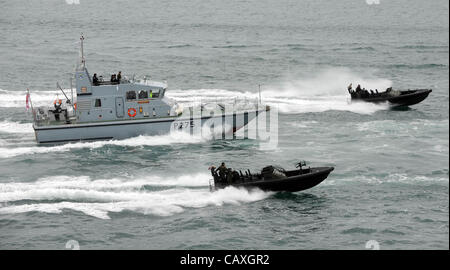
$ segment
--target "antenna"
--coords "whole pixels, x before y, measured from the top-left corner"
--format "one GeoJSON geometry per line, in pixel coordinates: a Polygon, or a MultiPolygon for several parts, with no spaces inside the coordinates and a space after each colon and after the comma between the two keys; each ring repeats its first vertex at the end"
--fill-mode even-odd
{"type": "Polygon", "coordinates": [[[61,87],[57,81],[57,88],[59,88],[71,105],[73,109],[74,110],[75,110],[72,100],[69,99],[61,87]]]}
{"type": "Polygon", "coordinates": [[[84,52],[83,44],[84,38],[83,33],[81,33],[80,42],[81,48],[80,46],[81,60],[81,64],[83,68],[85,67],[85,63],[84,52]]]}
{"type": "Polygon", "coordinates": [[[261,84],[258,84],[259,90],[259,104],[261,104],[261,84]]]}
{"type": "Polygon", "coordinates": [[[73,106],[74,111],[75,109],[73,104],[72,104],[74,99],[73,98],[73,86],[72,79],[73,79],[71,76],[70,81],[71,95],[71,103],[73,106]]]}

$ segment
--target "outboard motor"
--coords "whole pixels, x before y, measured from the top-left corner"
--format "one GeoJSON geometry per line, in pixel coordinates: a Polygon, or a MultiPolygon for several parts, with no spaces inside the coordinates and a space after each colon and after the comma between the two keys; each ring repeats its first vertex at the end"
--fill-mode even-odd
{"type": "Polygon", "coordinates": [[[265,180],[266,179],[282,179],[287,177],[285,173],[281,168],[277,168],[271,165],[269,166],[267,166],[262,169],[261,173],[265,180]]]}

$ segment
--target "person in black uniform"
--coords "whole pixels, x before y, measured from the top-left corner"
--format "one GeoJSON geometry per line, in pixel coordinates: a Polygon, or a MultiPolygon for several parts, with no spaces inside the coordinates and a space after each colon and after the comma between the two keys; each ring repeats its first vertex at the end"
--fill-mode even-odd
{"type": "Polygon", "coordinates": [[[97,75],[98,74],[94,73],[93,78],[93,83],[94,85],[98,85],[99,79],[98,81],[97,75]]]}
{"type": "Polygon", "coordinates": [[[119,71],[116,78],[117,83],[119,83],[120,85],[121,77],[121,71],[119,71]]]}
{"type": "Polygon", "coordinates": [[[222,179],[222,180],[226,179],[226,175],[228,171],[227,167],[226,167],[224,162],[222,162],[221,166],[218,167],[216,171],[219,171],[219,175],[222,179]]]}

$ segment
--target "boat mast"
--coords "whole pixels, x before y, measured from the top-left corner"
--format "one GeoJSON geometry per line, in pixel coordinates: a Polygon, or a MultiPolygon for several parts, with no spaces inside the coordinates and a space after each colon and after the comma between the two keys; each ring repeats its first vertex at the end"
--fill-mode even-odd
{"type": "Polygon", "coordinates": [[[83,42],[84,38],[83,34],[81,34],[80,41],[80,51],[81,63],[81,67],[84,68],[85,68],[85,60],[84,55],[83,42]]]}
{"type": "Polygon", "coordinates": [[[261,84],[258,84],[259,90],[258,88],[259,92],[259,104],[261,104],[261,84]]]}

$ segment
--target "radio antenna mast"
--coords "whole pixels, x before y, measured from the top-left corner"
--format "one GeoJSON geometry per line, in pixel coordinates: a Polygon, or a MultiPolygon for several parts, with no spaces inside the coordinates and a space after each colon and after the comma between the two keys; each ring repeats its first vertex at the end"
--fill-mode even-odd
{"type": "Polygon", "coordinates": [[[261,104],[261,84],[258,84],[259,90],[259,104],[261,104]]]}
{"type": "Polygon", "coordinates": [[[84,69],[85,68],[85,64],[84,51],[83,44],[84,38],[83,33],[81,33],[80,42],[80,49],[81,65],[84,69]]]}

